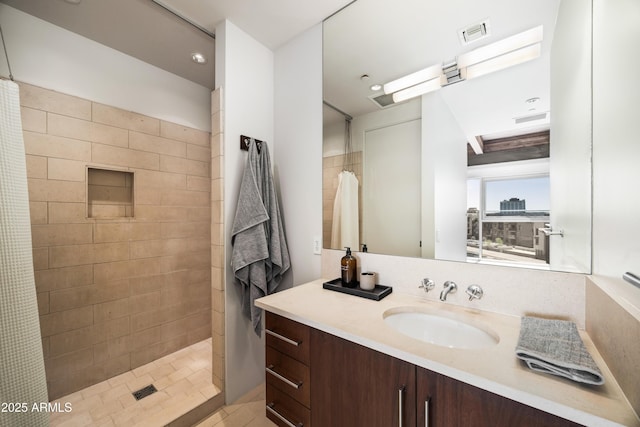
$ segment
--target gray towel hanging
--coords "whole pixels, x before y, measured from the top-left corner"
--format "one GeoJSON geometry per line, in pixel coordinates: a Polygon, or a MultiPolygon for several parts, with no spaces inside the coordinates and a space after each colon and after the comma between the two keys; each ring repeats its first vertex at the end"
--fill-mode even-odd
{"type": "Polygon", "coordinates": [[[290,259],[272,174],[269,153],[266,143],[262,143],[260,151],[252,138],[248,146],[248,156],[241,184],[232,231],[232,265],[235,277],[242,287],[242,306],[244,314],[251,319],[256,334],[260,335],[262,310],[254,305],[254,300],[274,292],[279,285],[283,275],[290,267],[290,259]]]}

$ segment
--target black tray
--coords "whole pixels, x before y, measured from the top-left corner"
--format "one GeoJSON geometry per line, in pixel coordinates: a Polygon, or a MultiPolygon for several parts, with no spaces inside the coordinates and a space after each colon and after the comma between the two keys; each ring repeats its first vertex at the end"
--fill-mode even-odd
{"type": "Polygon", "coordinates": [[[373,290],[366,290],[362,289],[358,286],[354,288],[348,288],[343,286],[340,278],[339,278],[323,283],[323,288],[326,289],[339,292],[357,296],[378,301],[389,295],[392,291],[392,287],[380,285],[376,284],[373,290]]]}

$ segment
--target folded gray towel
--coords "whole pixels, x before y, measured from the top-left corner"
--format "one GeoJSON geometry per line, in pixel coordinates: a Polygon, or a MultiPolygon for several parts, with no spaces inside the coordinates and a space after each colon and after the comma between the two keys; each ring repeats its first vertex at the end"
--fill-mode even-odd
{"type": "Polygon", "coordinates": [[[604,378],[598,367],[584,345],[575,323],[568,321],[543,319],[532,317],[523,317],[521,321],[521,327],[519,339],[516,348],[516,356],[525,361],[531,370],[565,377],[578,382],[596,385],[604,384],[604,378]]]}

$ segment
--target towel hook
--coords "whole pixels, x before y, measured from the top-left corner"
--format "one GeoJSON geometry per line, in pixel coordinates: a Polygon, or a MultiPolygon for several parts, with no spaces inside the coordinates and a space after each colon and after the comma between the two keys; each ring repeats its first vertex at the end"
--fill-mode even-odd
{"type": "Polygon", "coordinates": [[[252,138],[256,145],[259,153],[261,150],[261,146],[262,148],[263,141],[243,135],[241,135],[240,138],[240,146],[241,150],[248,151],[252,138]]]}

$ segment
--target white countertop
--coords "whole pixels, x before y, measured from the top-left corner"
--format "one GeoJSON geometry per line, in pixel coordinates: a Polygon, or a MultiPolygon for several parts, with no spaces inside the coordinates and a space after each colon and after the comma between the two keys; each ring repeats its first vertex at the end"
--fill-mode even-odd
{"type": "MultiPolygon", "coordinates": [[[[268,311],[414,364],[497,394],[587,426],[619,426],[640,427],[640,421],[628,403],[623,393],[586,332],[580,330],[584,343],[605,376],[605,384],[601,386],[588,386],[550,375],[536,373],[530,370],[516,357],[514,351],[519,336],[520,318],[516,317],[460,307],[444,302],[434,302],[395,292],[380,301],[370,300],[323,289],[324,278],[255,300],[256,305],[268,311]],[[383,313],[389,309],[408,306],[427,311],[437,310],[452,315],[463,315],[480,325],[486,325],[501,338],[496,346],[477,349],[452,349],[426,343],[406,336],[394,330],[383,321],[383,313]]],[[[480,310],[483,304],[481,299],[477,304],[480,310]]]]}

